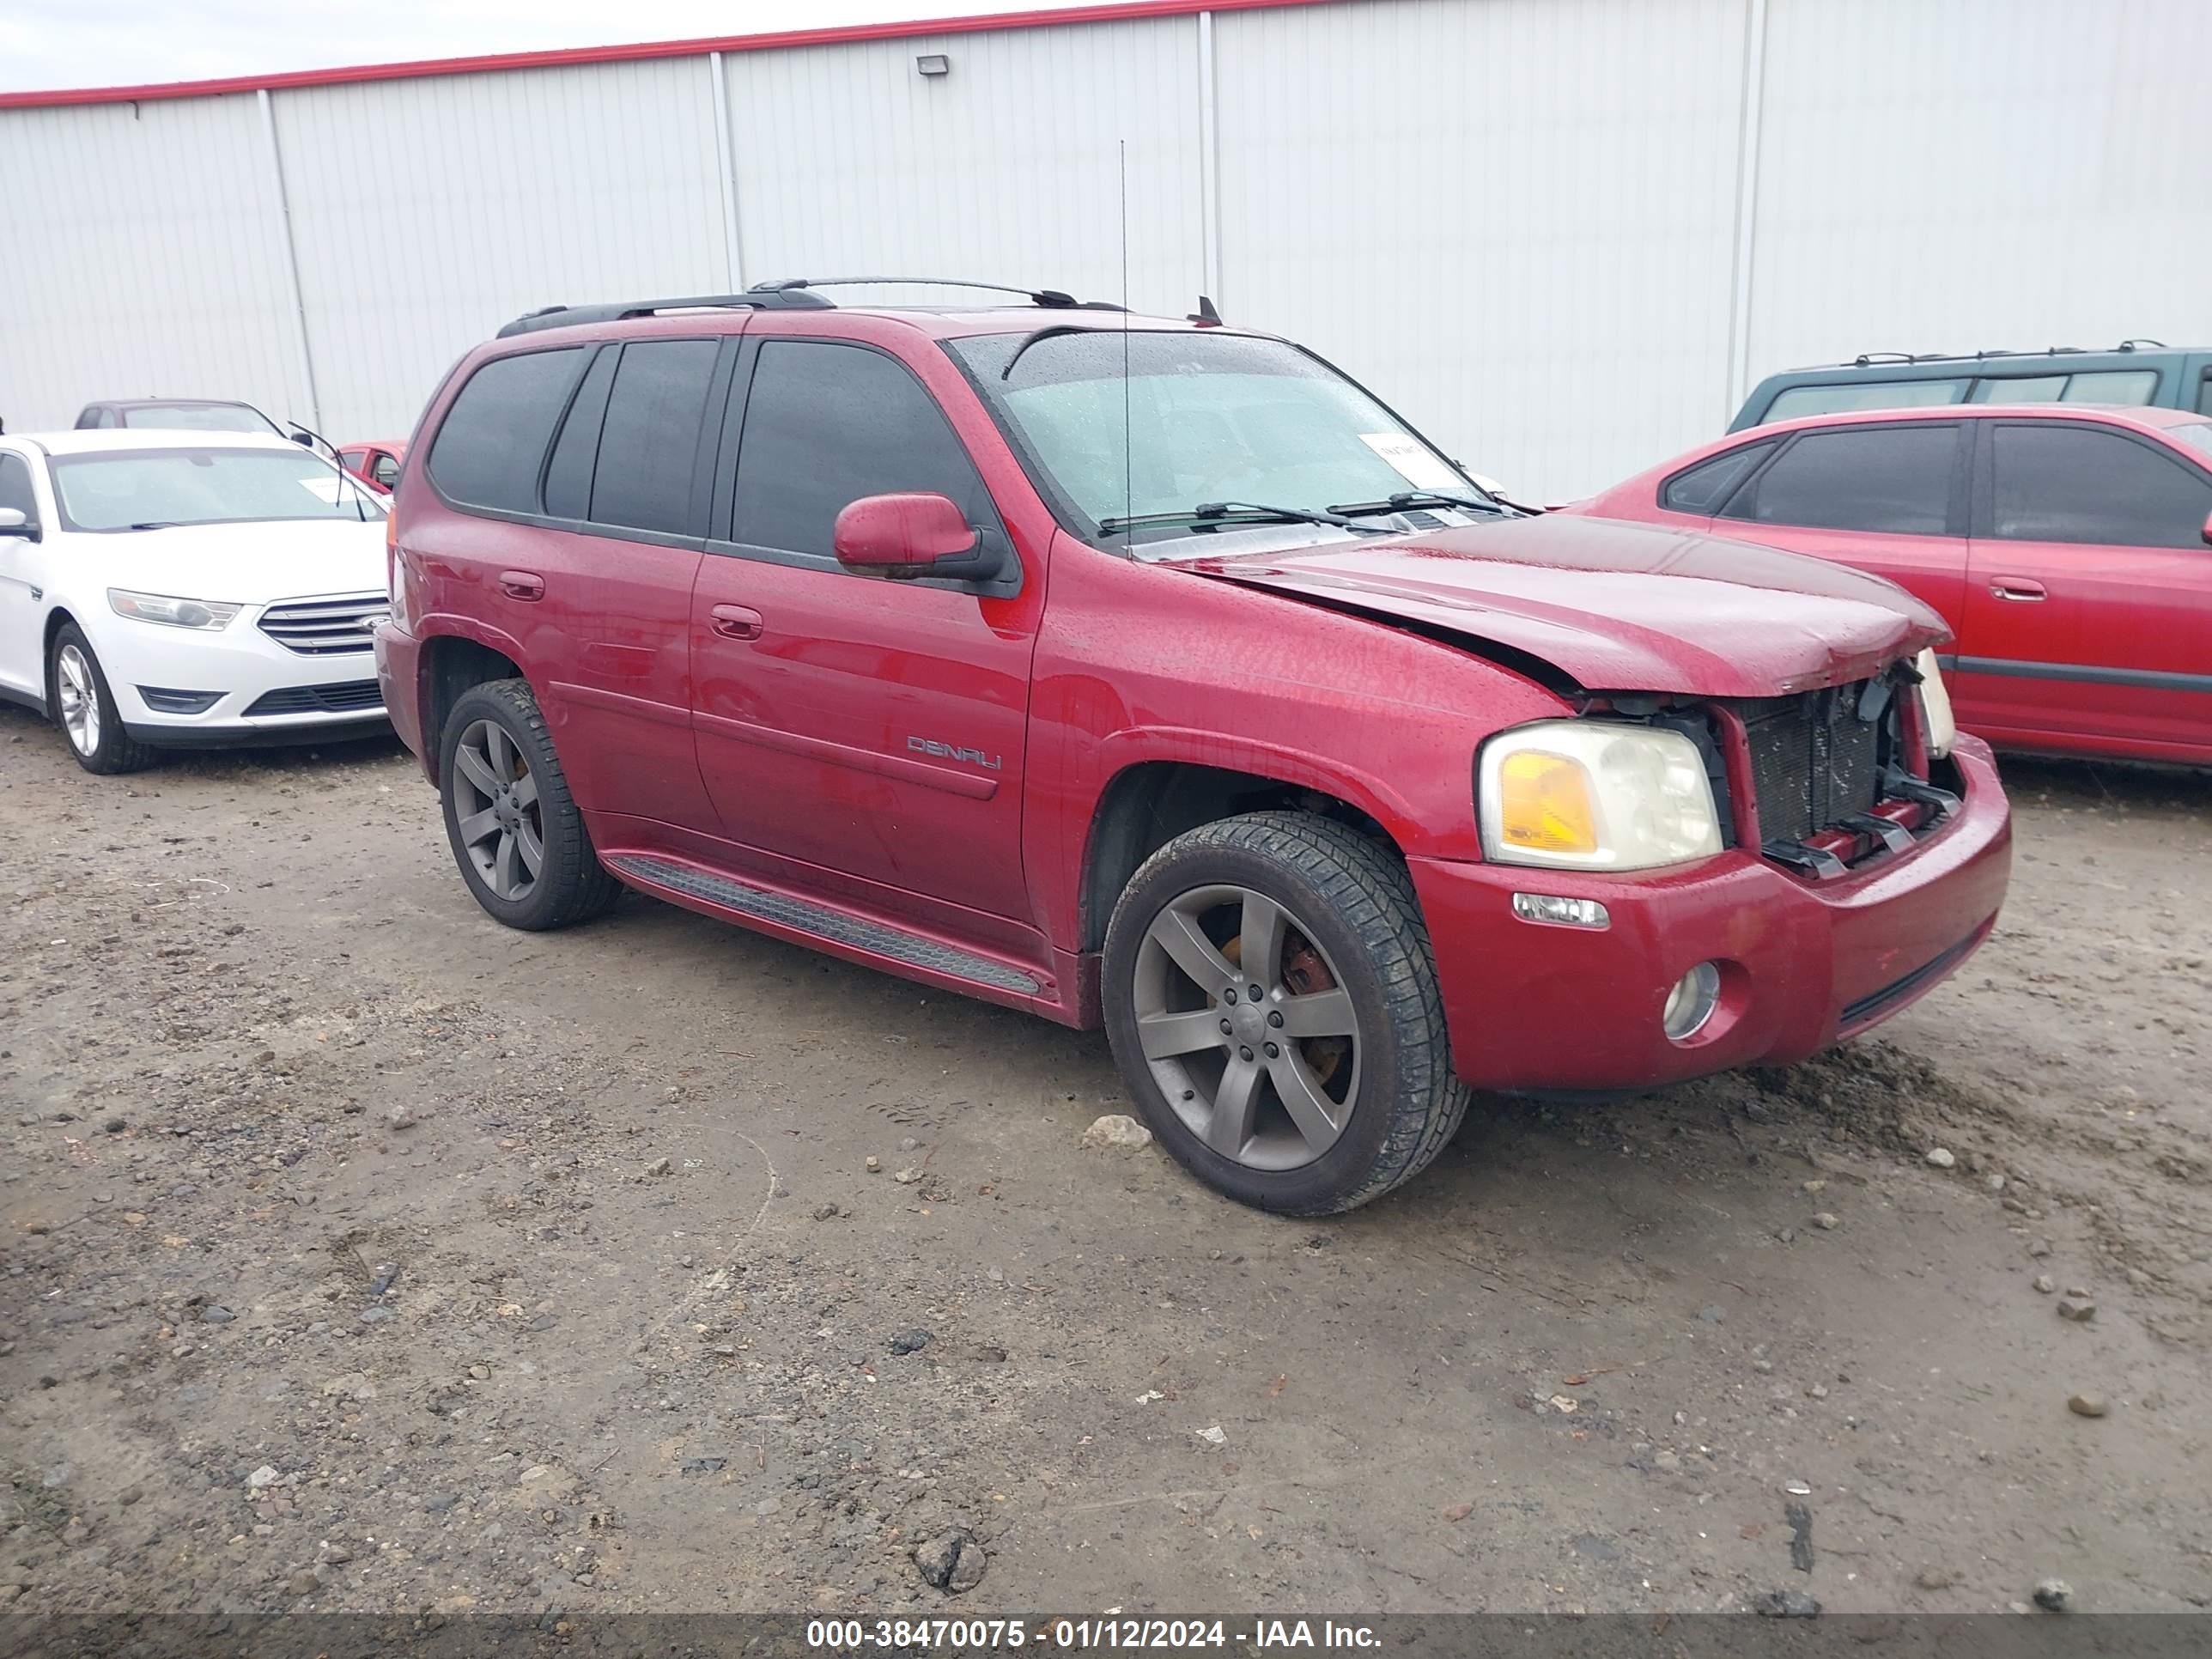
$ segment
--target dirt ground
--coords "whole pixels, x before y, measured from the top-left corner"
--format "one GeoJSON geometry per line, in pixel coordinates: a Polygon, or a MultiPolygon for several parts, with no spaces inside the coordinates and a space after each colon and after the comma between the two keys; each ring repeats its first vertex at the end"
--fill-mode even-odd
{"type": "Polygon", "coordinates": [[[1085,1127],[1122,1105],[1103,1039],[919,989],[635,897],[586,929],[533,938],[491,925],[452,872],[429,792],[393,744],[188,759],[129,779],[88,777],[29,714],[0,708],[0,1599],[17,1609],[1356,1611],[1738,1608],[1780,1589],[1842,1610],[2003,1610],[2056,1574],[2085,1609],[2183,1609],[2212,1603],[2211,779],[2015,763],[2021,859],[2000,932],[1965,974],[1867,1040],[1806,1066],[1591,1107],[1486,1103],[1434,1169],[1401,1194],[1332,1224],[1279,1222],[1215,1200],[1157,1154],[1085,1151],[1085,1127]],[[923,1582],[913,1547],[968,1532],[957,1598],[923,1582]]]}

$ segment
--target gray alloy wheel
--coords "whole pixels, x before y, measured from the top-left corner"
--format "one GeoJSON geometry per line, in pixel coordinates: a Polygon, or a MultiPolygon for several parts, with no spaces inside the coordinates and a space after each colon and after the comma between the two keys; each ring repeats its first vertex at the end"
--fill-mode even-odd
{"type": "Polygon", "coordinates": [[[79,756],[88,758],[99,751],[102,730],[100,698],[89,657],[76,641],[65,642],[56,657],[55,677],[58,714],[65,733],[79,756]]]}
{"type": "Polygon", "coordinates": [[[464,728],[453,753],[453,789],[457,838],[483,882],[495,897],[514,903],[526,899],[535,887],[544,862],[544,829],[538,781],[519,745],[506,730],[490,720],[478,719],[464,728]]]}
{"type": "Polygon", "coordinates": [[[1244,886],[1214,884],[1191,889],[1161,908],[1146,929],[1136,960],[1131,994],[1137,1034],[1148,1067],[1167,1102],[1192,1133],[1218,1155],[1253,1170],[1285,1170],[1310,1164],[1337,1143],[1358,1098],[1361,1054],[1356,1011],[1340,977],[1300,918],[1269,896],[1244,886]]]}

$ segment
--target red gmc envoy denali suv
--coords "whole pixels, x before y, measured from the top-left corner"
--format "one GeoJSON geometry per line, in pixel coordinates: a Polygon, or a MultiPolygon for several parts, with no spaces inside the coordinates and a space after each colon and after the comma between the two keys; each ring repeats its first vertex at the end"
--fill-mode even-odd
{"type": "Polygon", "coordinates": [[[1048,290],[979,310],[837,307],[802,280],[727,296],[562,308],[521,318],[463,359],[434,397],[406,455],[392,525],[392,619],[376,635],[386,706],[436,787],[460,875],[486,912],[512,927],[554,928],[604,911],[623,886],[878,969],[1106,1032],[1139,1114],[1189,1171],[1237,1200],[1295,1215],[1346,1210],[1412,1177],[1452,1135],[1474,1091],[1637,1090],[1746,1064],[1796,1061],[1892,1015],[1954,970],[1991,930],[2009,873],[2009,812],[1986,747],[1954,732],[1934,665],[1942,621],[1899,587],[1844,567],[1686,531],[1523,514],[1498,501],[1371,394],[1296,343],[1217,323],[1139,318],[1048,290]]]}

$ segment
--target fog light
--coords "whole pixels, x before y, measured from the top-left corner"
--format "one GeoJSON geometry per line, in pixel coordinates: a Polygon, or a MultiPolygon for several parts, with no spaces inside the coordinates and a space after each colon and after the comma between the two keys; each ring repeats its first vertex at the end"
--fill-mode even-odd
{"type": "Polygon", "coordinates": [[[1670,1040],[1678,1042],[1686,1042],[1705,1026],[1717,1006],[1721,979],[1717,965],[1706,961],[1692,969],[1671,988],[1662,1012],[1662,1030],[1670,1040]]]}
{"type": "Polygon", "coordinates": [[[1601,929],[1609,927],[1609,912],[1601,902],[1586,899],[1517,892],[1512,896],[1512,907],[1516,915],[1523,921],[1601,929]]]}

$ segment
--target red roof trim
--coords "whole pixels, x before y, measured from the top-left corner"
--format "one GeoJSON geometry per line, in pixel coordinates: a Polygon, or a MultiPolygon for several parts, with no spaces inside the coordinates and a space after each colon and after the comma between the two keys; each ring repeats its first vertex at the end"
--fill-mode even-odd
{"type": "Polygon", "coordinates": [[[615,46],[569,48],[278,73],[270,75],[123,87],[0,93],[0,108],[56,106],[155,100],[462,74],[623,62],[938,35],[1326,3],[1328,0],[1127,0],[1122,3],[1096,3],[1066,8],[615,46]]]}

